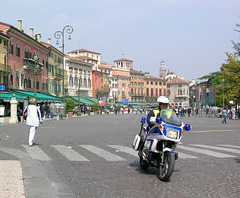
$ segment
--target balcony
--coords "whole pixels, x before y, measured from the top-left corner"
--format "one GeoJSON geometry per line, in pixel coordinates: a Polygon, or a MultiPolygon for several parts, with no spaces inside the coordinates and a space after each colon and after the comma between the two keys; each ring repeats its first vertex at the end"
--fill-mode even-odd
{"type": "Polygon", "coordinates": [[[56,72],[53,76],[54,79],[59,81],[63,79],[63,75],[57,73],[56,72]]]}
{"type": "MultiPolygon", "coordinates": [[[[36,66],[36,62],[38,61],[36,61],[33,59],[29,58],[25,58],[23,59],[24,63],[24,69],[29,69],[36,66]]],[[[44,65],[42,63],[38,62],[38,63],[39,67],[42,67],[43,69],[44,65]]]]}
{"type": "Polygon", "coordinates": [[[8,74],[9,72],[10,74],[11,68],[11,67],[7,65],[1,64],[0,62],[0,72],[3,72],[8,74]]]}

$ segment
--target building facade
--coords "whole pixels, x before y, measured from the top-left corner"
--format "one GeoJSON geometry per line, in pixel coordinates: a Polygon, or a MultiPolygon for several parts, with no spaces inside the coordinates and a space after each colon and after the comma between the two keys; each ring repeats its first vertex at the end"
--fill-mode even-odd
{"type": "Polygon", "coordinates": [[[168,80],[167,89],[167,95],[169,99],[171,104],[176,107],[185,107],[183,108],[189,107],[189,82],[177,77],[173,79],[169,81],[168,80]]]}
{"type": "Polygon", "coordinates": [[[58,96],[62,96],[63,94],[63,85],[64,59],[64,54],[59,50],[52,46],[49,38],[48,43],[41,43],[44,45],[50,50],[48,58],[48,92],[53,95],[58,96]]]}
{"type": "Polygon", "coordinates": [[[131,101],[134,102],[144,102],[145,94],[144,90],[145,84],[145,80],[144,73],[141,71],[139,71],[131,69],[130,72],[130,79],[131,97],[131,101]]]}
{"type": "Polygon", "coordinates": [[[0,33],[0,85],[4,85],[6,91],[8,88],[8,79],[11,69],[10,71],[10,67],[7,62],[8,50],[8,43],[9,37],[1,32],[0,33]]]}
{"type": "Polygon", "coordinates": [[[149,73],[145,73],[145,94],[145,102],[156,102],[158,97],[161,96],[166,96],[167,85],[166,80],[149,75],[149,73]]]}
{"type": "Polygon", "coordinates": [[[41,44],[41,35],[39,34],[34,36],[33,32],[33,28],[30,28],[30,35],[24,34],[22,27],[22,21],[18,19],[18,29],[8,24],[0,22],[0,30],[5,34],[9,36],[8,51],[8,64],[11,68],[8,81],[8,88],[29,91],[35,91],[35,77],[36,79],[36,90],[40,92],[47,92],[47,72],[48,58],[49,50],[45,46],[41,44]]]}
{"type": "Polygon", "coordinates": [[[113,71],[113,76],[114,80],[112,83],[114,86],[116,81],[117,83],[117,88],[114,90],[118,89],[117,90],[116,94],[113,90],[113,96],[118,98],[118,102],[122,102],[126,99],[130,101],[129,102],[131,101],[131,97],[130,78],[130,71],[133,67],[133,61],[123,58],[114,61],[114,66],[112,67],[113,71]]]}
{"type": "Polygon", "coordinates": [[[92,97],[92,72],[93,64],[91,63],[85,62],[80,59],[76,57],[65,56],[65,68],[67,72],[68,80],[68,94],[69,96],[73,96],[88,97],[92,97]]]}
{"type": "MultiPolygon", "coordinates": [[[[102,84],[101,97],[105,97],[105,101],[109,102],[113,102],[112,87],[112,82],[113,78],[112,73],[112,66],[107,64],[100,64],[99,66],[98,64],[98,69],[102,75],[102,84]]],[[[100,96],[96,97],[99,98],[99,97],[100,96]]]]}

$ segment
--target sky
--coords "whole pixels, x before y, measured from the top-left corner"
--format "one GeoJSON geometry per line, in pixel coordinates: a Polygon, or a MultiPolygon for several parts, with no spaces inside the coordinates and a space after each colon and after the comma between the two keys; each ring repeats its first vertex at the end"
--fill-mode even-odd
{"type": "Polygon", "coordinates": [[[54,35],[55,31],[62,31],[66,25],[70,25],[74,28],[71,36],[72,40],[68,40],[68,34],[65,32],[64,36],[65,40],[65,54],[70,51],[83,48],[95,52],[101,53],[101,61],[113,65],[113,61],[122,58],[133,60],[133,69],[144,72],[149,72],[151,76],[159,77],[160,61],[166,62],[166,68],[168,72],[173,72],[187,80],[197,79],[212,72],[219,71],[222,64],[227,62],[226,52],[234,53],[232,41],[239,42],[240,34],[234,30],[237,29],[236,24],[240,24],[240,0],[37,0],[0,0],[0,21],[11,25],[17,27],[17,20],[21,19],[24,32],[29,34],[29,28],[34,27],[34,34],[41,33],[43,42],[46,42],[51,37],[51,44],[58,49],[54,35]]]}

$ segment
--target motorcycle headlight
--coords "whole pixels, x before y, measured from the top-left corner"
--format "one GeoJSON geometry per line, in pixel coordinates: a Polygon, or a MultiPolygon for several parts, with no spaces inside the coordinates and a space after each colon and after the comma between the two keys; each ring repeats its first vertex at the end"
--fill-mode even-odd
{"type": "Polygon", "coordinates": [[[176,139],[178,138],[178,131],[170,128],[168,128],[167,131],[167,138],[176,139]]]}

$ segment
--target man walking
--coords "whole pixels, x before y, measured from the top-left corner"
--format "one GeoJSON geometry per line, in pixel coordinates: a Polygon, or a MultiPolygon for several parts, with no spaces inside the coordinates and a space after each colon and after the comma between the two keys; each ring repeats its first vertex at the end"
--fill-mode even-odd
{"type": "Polygon", "coordinates": [[[226,125],[226,120],[228,113],[228,112],[225,107],[222,111],[222,113],[224,120],[222,122],[223,125],[224,121],[226,125]]]}

